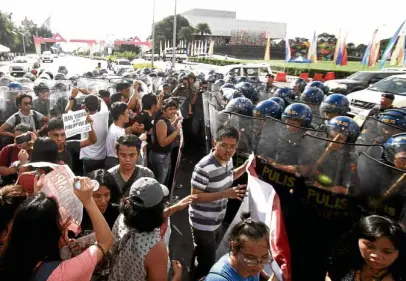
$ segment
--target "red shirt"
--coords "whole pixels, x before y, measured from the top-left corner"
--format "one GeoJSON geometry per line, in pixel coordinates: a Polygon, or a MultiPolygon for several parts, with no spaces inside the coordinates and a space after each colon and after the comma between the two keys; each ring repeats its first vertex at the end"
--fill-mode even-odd
{"type": "Polygon", "coordinates": [[[11,144],[6,146],[0,151],[0,166],[8,167],[14,162],[18,160],[18,154],[20,150],[15,144],[11,144]],[[10,160],[9,162],[9,157],[10,149],[14,150],[12,152],[11,162],[10,160]]]}

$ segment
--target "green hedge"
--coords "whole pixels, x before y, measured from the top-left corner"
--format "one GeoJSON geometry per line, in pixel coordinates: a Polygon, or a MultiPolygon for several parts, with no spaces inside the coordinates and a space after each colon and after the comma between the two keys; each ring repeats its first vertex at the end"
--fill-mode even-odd
{"type": "MultiPolygon", "coordinates": [[[[278,64],[273,65],[272,62],[268,62],[274,72],[284,72],[288,74],[286,75],[298,76],[302,73],[309,73],[309,77],[314,77],[314,74],[317,73],[323,74],[323,76],[328,72],[335,72],[335,79],[345,78],[358,71],[329,70],[313,68],[309,70],[307,69],[300,68],[288,66],[282,66],[278,64]]],[[[244,61],[237,61],[226,59],[228,60],[222,60],[210,58],[203,58],[189,57],[187,61],[192,62],[210,64],[220,66],[245,63],[244,61]]]]}

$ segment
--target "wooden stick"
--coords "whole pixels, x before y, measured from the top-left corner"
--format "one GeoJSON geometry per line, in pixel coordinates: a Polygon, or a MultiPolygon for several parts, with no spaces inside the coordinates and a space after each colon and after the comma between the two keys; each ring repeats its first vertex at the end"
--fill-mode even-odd
{"type": "Polygon", "coordinates": [[[315,168],[315,170],[324,162],[330,152],[333,145],[335,141],[339,138],[340,134],[336,134],[338,135],[333,139],[333,142],[331,142],[320,157],[316,163],[315,168]]]}
{"type": "Polygon", "coordinates": [[[400,176],[396,182],[388,189],[384,195],[384,198],[388,197],[390,195],[399,187],[401,182],[406,178],[406,173],[404,173],[404,174],[400,176]]]}

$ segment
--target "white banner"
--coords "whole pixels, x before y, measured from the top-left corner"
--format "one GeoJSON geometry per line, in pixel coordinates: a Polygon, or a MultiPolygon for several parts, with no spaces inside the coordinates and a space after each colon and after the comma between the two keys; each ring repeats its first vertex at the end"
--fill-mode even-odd
{"type": "Polygon", "coordinates": [[[91,131],[91,127],[89,122],[87,122],[87,114],[85,110],[80,110],[78,111],[71,112],[62,115],[64,126],[65,133],[67,138],[71,137],[78,134],[85,133],[91,131]]]}

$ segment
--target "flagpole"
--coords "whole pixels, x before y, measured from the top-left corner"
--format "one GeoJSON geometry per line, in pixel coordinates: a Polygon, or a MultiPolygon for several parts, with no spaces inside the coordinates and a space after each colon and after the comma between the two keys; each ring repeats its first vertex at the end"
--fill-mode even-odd
{"type": "Polygon", "coordinates": [[[175,59],[176,51],[176,34],[177,16],[177,0],[175,0],[174,18],[173,33],[173,44],[172,61],[172,67],[174,70],[175,66],[176,58],[175,59]]]}
{"type": "Polygon", "coordinates": [[[153,19],[152,36],[152,52],[151,63],[151,67],[154,68],[154,55],[155,51],[154,53],[155,45],[155,0],[153,0],[153,19]]]}

